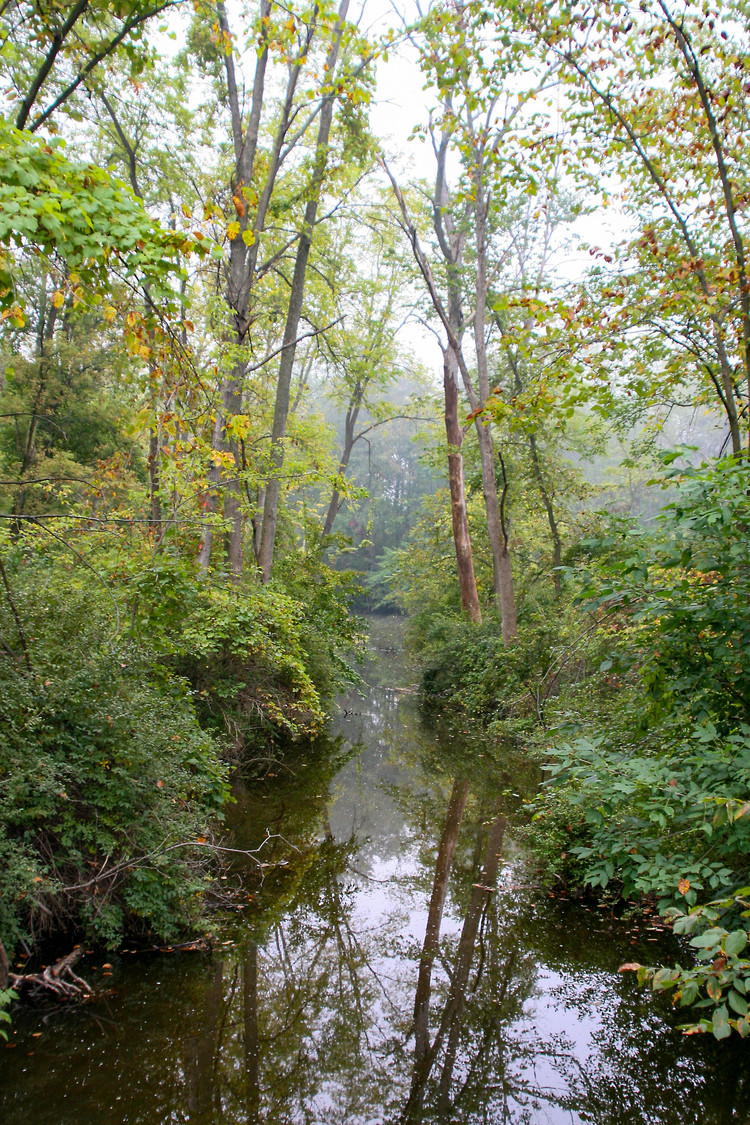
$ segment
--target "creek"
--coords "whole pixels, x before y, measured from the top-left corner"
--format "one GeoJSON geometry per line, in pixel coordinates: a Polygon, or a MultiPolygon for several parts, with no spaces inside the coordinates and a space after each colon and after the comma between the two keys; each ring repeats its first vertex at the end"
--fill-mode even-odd
{"type": "Polygon", "coordinates": [[[15,1009],[11,1043],[0,1051],[0,1121],[5,1125],[345,1125],[405,1125],[413,1123],[605,1124],[750,1122],[750,1057],[744,1043],[683,1036],[667,1000],[638,989],[632,975],[617,972],[623,961],[653,963],[676,955],[675,939],[647,917],[635,922],[591,901],[570,902],[539,888],[534,863],[516,828],[519,808],[539,784],[536,772],[512,746],[492,750],[468,731],[423,721],[412,687],[414,673],[400,651],[401,620],[374,619],[364,687],[339,701],[328,737],[260,782],[238,787],[229,825],[236,849],[258,848],[263,868],[240,857],[226,884],[243,886],[240,907],[212,918],[215,945],[211,952],[91,954],[78,970],[101,990],[95,1002],[63,1009],[15,1009]]]}

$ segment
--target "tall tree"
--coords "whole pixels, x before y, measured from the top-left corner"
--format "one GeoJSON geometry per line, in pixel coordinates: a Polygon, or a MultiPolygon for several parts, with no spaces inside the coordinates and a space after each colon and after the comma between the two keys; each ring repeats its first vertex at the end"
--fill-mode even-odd
{"type": "Polygon", "coordinates": [[[549,6],[533,3],[498,7],[500,21],[521,17],[558,66],[568,85],[564,114],[574,137],[569,156],[582,182],[615,198],[630,222],[632,233],[620,247],[616,262],[608,270],[600,256],[600,284],[584,309],[589,329],[587,359],[591,371],[607,377],[628,365],[632,391],[655,402],[673,400],[676,387],[698,388],[703,400],[715,403],[725,416],[731,450],[740,455],[750,442],[748,407],[750,387],[750,293],[743,202],[747,188],[747,48],[742,5],[727,4],[719,11],[689,2],[678,7],[661,0],[636,5],[571,3],[549,6]]]}

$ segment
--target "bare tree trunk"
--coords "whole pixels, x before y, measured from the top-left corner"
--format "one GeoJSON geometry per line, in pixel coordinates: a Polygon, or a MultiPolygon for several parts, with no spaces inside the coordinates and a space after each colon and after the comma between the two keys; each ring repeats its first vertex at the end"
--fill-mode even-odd
{"type": "Polygon", "coordinates": [[[473,556],[468,524],[461,446],[463,441],[463,434],[458,415],[457,365],[454,352],[449,347],[444,350],[444,411],[446,434],[449,447],[448,464],[453,536],[456,554],[459,584],[462,607],[473,622],[481,623],[482,617],[473,565],[473,556]]]}
{"type": "MultiPolygon", "coordinates": [[[[225,54],[225,71],[235,159],[232,187],[239,228],[238,234],[230,243],[230,257],[227,284],[227,301],[233,312],[230,339],[235,346],[245,346],[251,322],[250,301],[257,247],[251,253],[242,236],[250,226],[249,211],[243,188],[251,183],[260,128],[268,53],[265,21],[271,12],[271,0],[261,0],[260,8],[263,45],[257,57],[248,127],[243,133],[241,92],[238,88],[232,51],[225,54]]],[[[241,411],[243,386],[247,362],[242,358],[223,381],[221,389],[221,407],[217,413],[212,435],[212,449],[220,453],[232,453],[234,461],[234,475],[224,486],[224,514],[229,524],[229,560],[233,573],[238,576],[242,573],[242,519],[240,482],[241,464],[237,442],[226,434],[227,420],[241,411]]],[[[213,463],[207,473],[209,485],[204,505],[204,515],[208,517],[203,525],[198,555],[198,565],[205,572],[209,565],[214,537],[213,516],[217,513],[221,491],[222,467],[213,463]]],[[[225,5],[221,1],[217,7],[219,25],[226,38],[231,39],[225,5]]],[[[277,170],[275,164],[267,176],[272,183],[277,170]]]]}
{"type": "Polygon", "coordinates": [[[252,519],[253,531],[253,547],[256,564],[259,564],[261,539],[262,533],[262,518],[265,501],[265,487],[259,487],[257,497],[257,501],[255,511],[252,519]]]}
{"type": "MultiPolygon", "coordinates": [[[[296,343],[303,303],[307,266],[328,158],[330,133],[334,107],[333,93],[326,98],[322,107],[316,143],[316,159],[300,238],[298,243],[280,359],[271,440],[271,454],[272,474],[266,486],[259,564],[262,582],[267,583],[271,577],[276,537],[281,480],[280,475],[284,460],[284,443],[290,404],[291,381],[296,351],[296,343]]],[[[349,0],[341,0],[336,31],[327,58],[327,73],[332,76],[336,66],[349,0]]]]}
{"type": "MultiPolygon", "coordinates": [[[[459,285],[449,282],[449,307],[447,311],[440,295],[431,266],[419,243],[418,233],[410,217],[403,194],[382,157],[379,162],[389,178],[403,218],[403,227],[409,238],[414,256],[427,287],[432,304],[446,331],[447,343],[443,350],[444,360],[444,414],[447,440],[451,451],[448,456],[449,483],[451,496],[452,524],[462,607],[473,622],[481,623],[481,613],[473,565],[473,557],[467,517],[462,452],[463,434],[458,415],[458,371],[466,372],[460,342],[462,323],[459,285]]],[[[449,272],[455,275],[462,258],[462,234],[456,230],[447,211],[448,199],[445,175],[445,166],[449,133],[444,132],[438,153],[437,174],[433,211],[434,228],[449,272]]]]}
{"type": "MultiPolygon", "coordinates": [[[[238,473],[240,469],[239,451],[235,440],[226,436],[226,422],[232,415],[236,415],[241,410],[241,379],[236,377],[236,367],[230,378],[225,381],[222,387],[221,406],[216,415],[212,437],[212,449],[220,453],[231,453],[234,461],[235,475],[231,480],[224,483],[224,515],[230,522],[230,556],[233,572],[239,576],[242,569],[242,547],[238,473]]],[[[207,474],[209,485],[204,506],[204,515],[211,517],[216,513],[222,489],[222,462],[217,459],[211,466],[207,474]]],[[[203,524],[198,556],[198,565],[205,572],[209,566],[214,538],[214,522],[208,520],[203,524]]]]}
{"type": "MultiPolygon", "coordinates": [[[[501,514],[497,488],[497,481],[491,428],[477,415],[474,420],[480,451],[484,500],[488,533],[493,561],[493,584],[496,603],[500,609],[503,644],[507,645],[518,638],[517,619],[509,539],[509,518],[501,514]]],[[[478,397],[466,378],[466,389],[473,411],[484,407],[489,396],[490,386],[486,345],[486,317],[489,286],[487,271],[487,203],[484,185],[484,151],[480,144],[475,151],[474,178],[474,218],[477,260],[475,287],[474,336],[477,365],[478,397]]]]}
{"type": "MultiPolygon", "coordinates": [[[[338,470],[338,474],[342,477],[346,472],[355,440],[354,433],[360,407],[358,401],[350,404],[345,420],[344,442],[338,470]]],[[[322,533],[324,537],[330,535],[341,504],[341,498],[338,488],[334,487],[325,520],[322,533]]]]}
{"type": "Polygon", "coordinates": [[[561,595],[561,581],[559,569],[562,563],[562,544],[551,496],[544,480],[535,437],[533,433],[529,433],[528,437],[531,460],[539,491],[547,515],[550,532],[553,543],[553,580],[556,594],[561,595]]]}
{"type": "MultiPolygon", "coordinates": [[[[24,513],[27,489],[24,478],[36,459],[36,435],[46,392],[49,357],[48,353],[53,345],[58,310],[52,303],[47,301],[46,290],[47,276],[42,279],[42,294],[37,339],[38,372],[37,385],[22,454],[18,488],[15,495],[12,510],[12,515],[19,517],[24,513]]],[[[21,523],[20,518],[10,525],[14,536],[20,535],[21,523]]]]}

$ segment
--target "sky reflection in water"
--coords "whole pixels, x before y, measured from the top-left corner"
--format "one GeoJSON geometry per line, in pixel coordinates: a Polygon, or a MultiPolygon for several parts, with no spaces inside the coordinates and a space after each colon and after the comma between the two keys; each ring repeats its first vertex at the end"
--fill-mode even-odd
{"type": "MultiPolygon", "coordinates": [[[[6,1125],[166,1125],[170,1123],[275,1125],[406,1125],[412,1122],[521,1123],[722,1123],[750,1121],[748,1047],[680,1036],[669,1008],[616,973],[622,960],[657,960],[663,944],[606,912],[558,902],[540,894],[512,829],[513,812],[537,779],[511,752],[500,765],[466,735],[441,733],[421,724],[415,698],[402,690],[411,673],[394,651],[400,622],[375,620],[369,689],[342,702],[330,743],[309,754],[308,765],[239,792],[232,818],[237,847],[256,846],[267,831],[284,836],[263,850],[287,865],[272,869],[241,917],[216,920],[220,944],[211,958],[196,954],[123,956],[113,962],[112,994],[82,1009],[17,1014],[13,1047],[0,1051],[0,1120],[6,1125]]],[[[88,972],[97,980],[103,959],[92,958],[88,972]]]]}

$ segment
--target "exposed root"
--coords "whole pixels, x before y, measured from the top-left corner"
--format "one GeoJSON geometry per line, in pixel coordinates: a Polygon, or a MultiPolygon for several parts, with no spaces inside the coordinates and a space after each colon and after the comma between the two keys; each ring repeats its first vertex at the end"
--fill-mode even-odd
{"type": "Polygon", "coordinates": [[[11,985],[19,995],[24,995],[33,1000],[53,998],[60,1001],[85,1000],[93,996],[93,988],[73,971],[73,967],[83,955],[83,948],[78,944],[69,954],[36,974],[9,974],[11,985]]]}

